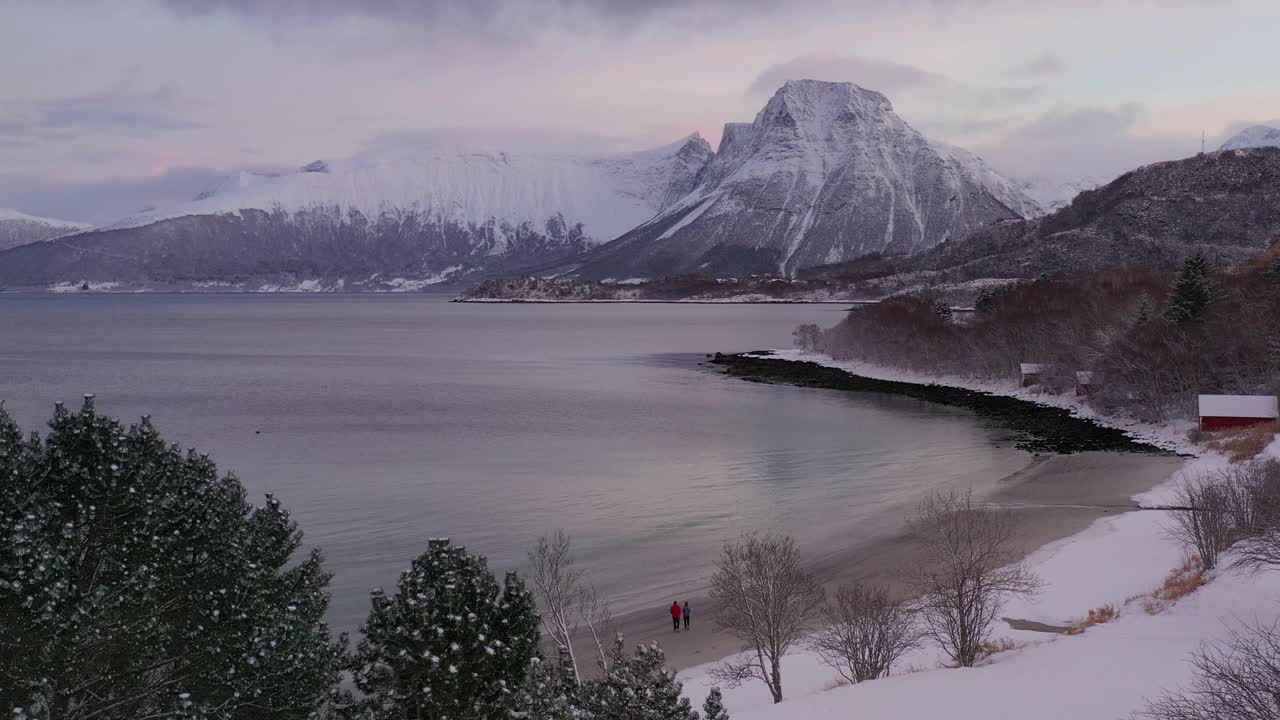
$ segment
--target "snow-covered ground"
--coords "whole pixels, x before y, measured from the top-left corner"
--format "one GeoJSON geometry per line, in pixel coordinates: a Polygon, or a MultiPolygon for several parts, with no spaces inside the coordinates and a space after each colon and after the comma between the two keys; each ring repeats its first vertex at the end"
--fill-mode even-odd
{"type": "MultiPolygon", "coordinates": [[[[765,687],[759,682],[725,690],[725,703],[735,720],[815,720],[829,718],[947,718],[951,720],[1006,718],[1105,720],[1127,717],[1163,692],[1186,683],[1192,677],[1188,657],[1203,644],[1223,637],[1230,626],[1243,621],[1274,621],[1280,614],[1280,573],[1249,574],[1233,569],[1216,570],[1206,585],[1155,614],[1147,613],[1144,601],[1185,558],[1184,550],[1167,534],[1168,513],[1149,509],[1101,519],[1084,532],[1038,549],[1027,561],[1045,583],[1035,601],[1012,601],[1001,615],[1061,626],[1084,618],[1090,609],[1111,605],[1119,609],[1119,618],[1074,636],[1010,630],[1002,622],[994,636],[1012,641],[1018,648],[997,654],[975,669],[943,668],[944,657],[935,649],[925,648],[906,658],[894,676],[853,686],[837,686],[837,672],[823,665],[811,651],[794,652],[783,665],[785,701],[774,706],[765,687]]],[[[1185,439],[1185,427],[1147,425],[1098,416],[1072,398],[1037,395],[1018,387],[957,378],[928,377],[792,351],[779,351],[779,358],[815,361],[870,377],[952,385],[1008,395],[1070,409],[1093,420],[1125,429],[1137,437],[1182,451],[1198,450],[1185,439]]],[[[1224,468],[1227,460],[1214,452],[1187,461],[1179,473],[1156,488],[1135,498],[1146,508],[1166,504],[1180,476],[1224,468]]],[[[687,695],[700,704],[711,684],[707,664],[681,673],[687,695]]],[[[1280,438],[1263,453],[1280,459],[1280,438]]]]}

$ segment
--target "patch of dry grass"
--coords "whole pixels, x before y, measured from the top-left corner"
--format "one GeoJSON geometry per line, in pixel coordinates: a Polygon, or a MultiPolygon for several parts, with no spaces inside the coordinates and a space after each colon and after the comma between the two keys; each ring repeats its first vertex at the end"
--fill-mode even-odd
{"type": "Polygon", "coordinates": [[[837,676],[823,686],[822,691],[827,691],[851,685],[850,681],[843,677],[837,676]]]}
{"type": "MultiPolygon", "coordinates": [[[[1192,593],[1207,582],[1204,566],[1198,555],[1192,555],[1185,560],[1182,566],[1172,571],[1159,588],[1143,598],[1144,610],[1149,614],[1156,614],[1168,608],[1178,600],[1192,593]]],[[[1136,597],[1130,600],[1140,599],[1136,597]]]]}
{"type": "Polygon", "coordinates": [[[1230,463],[1237,464],[1254,458],[1273,441],[1280,430],[1280,422],[1271,422],[1248,427],[1236,428],[1202,434],[1202,439],[1207,439],[1206,447],[1226,454],[1230,463]]]}
{"type": "Polygon", "coordinates": [[[1078,635],[1084,633],[1086,629],[1095,625],[1104,624],[1119,617],[1120,611],[1113,605],[1109,604],[1101,607],[1089,610],[1086,617],[1082,620],[1072,624],[1065,632],[1066,635],[1078,635]]]}
{"type": "Polygon", "coordinates": [[[981,658],[985,659],[997,654],[1022,648],[1023,644],[1015,641],[1009,638],[996,638],[982,643],[981,648],[981,658]]]}

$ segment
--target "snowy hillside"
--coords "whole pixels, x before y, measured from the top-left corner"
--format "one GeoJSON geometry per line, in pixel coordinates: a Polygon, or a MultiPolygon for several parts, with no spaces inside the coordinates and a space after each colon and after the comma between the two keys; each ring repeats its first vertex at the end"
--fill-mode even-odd
{"type": "Polygon", "coordinates": [[[460,280],[474,274],[503,273],[573,257],[643,222],[689,192],[713,151],[696,133],[670,145],[649,151],[611,154],[513,153],[434,142],[387,144],[345,160],[313,162],[292,173],[277,175],[237,173],[183,205],[144,212],[81,235],[0,256],[0,282],[13,286],[50,286],[67,282],[122,282],[151,287],[159,283],[198,291],[210,282],[232,281],[246,287],[292,287],[304,282],[345,289],[392,289],[460,280]]]}
{"type": "Polygon", "coordinates": [[[1262,125],[1258,125],[1244,129],[1224,142],[1219,150],[1229,150],[1245,148],[1276,146],[1280,148],[1280,129],[1262,125]]]}
{"type": "Polygon", "coordinates": [[[442,221],[465,225],[533,223],[537,228],[560,214],[568,224],[582,223],[585,237],[601,243],[639,224],[688,191],[711,152],[709,144],[695,133],[673,144],[653,150],[605,155],[515,153],[454,147],[429,143],[417,146],[380,147],[345,160],[313,162],[290,174],[270,175],[238,172],[187,204],[140,213],[109,225],[103,229],[122,229],[190,215],[238,214],[241,209],[290,210],[335,206],[374,219],[386,212],[415,210],[442,221]]]}
{"type": "Polygon", "coordinates": [[[1047,214],[1068,206],[1075,197],[1084,191],[1094,189],[1106,184],[1115,178],[1105,178],[1097,176],[1089,176],[1067,179],[1037,176],[1026,178],[1020,178],[1013,181],[1025,195],[1030,197],[1042,207],[1047,214]]]}
{"type": "Polygon", "coordinates": [[[35,216],[9,209],[0,208],[0,250],[6,249],[27,243],[39,241],[82,230],[88,229],[90,225],[69,221],[59,220],[35,216]]]}
{"type": "Polygon", "coordinates": [[[688,196],[642,226],[588,256],[573,272],[587,279],[645,277],[696,271],[727,275],[772,271],[793,272],[801,268],[846,261],[875,251],[910,252],[924,249],[997,221],[1039,214],[1039,206],[1013,183],[1001,177],[970,152],[930,142],[897,115],[885,95],[850,84],[803,80],[786,82],[750,124],[727,123],[718,152],[707,165],[697,186],[688,196]]]}

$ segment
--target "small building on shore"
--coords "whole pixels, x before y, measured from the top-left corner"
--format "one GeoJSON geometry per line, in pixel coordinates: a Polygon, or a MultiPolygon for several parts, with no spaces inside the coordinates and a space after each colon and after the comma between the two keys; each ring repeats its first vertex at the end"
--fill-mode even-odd
{"type": "Polygon", "coordinates": [[[1094,373],[1090,371],[1076,371],[1075,375],[1076,377],[1075,396],[1087,396],[1091,391],[1094,381],[1094,373]]]}
{"type": "Polygon", "coordinates": [[[1280,402],[1275,396],[1221,395],[1200,395],[1198,399],[1199,417],[1199,426],[1202,431],[1215,431],[1263,424],[1280,420],[1280,402]]]}
{"type": "Polygon", "coordinates": [[[1037,363],[1025,363],[1020,363],[1021,381],[1021,385],[1023,388],[1041,384],[1042,380],[1049,369],[1048,365],[1037,363]]]}

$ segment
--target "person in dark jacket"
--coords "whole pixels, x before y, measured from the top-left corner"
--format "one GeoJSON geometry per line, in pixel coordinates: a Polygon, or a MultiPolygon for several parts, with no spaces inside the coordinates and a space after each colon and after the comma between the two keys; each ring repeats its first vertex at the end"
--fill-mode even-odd
{"type": "Polygon", "coordinates": [[[670,614],[672,618],[674,631],[679,632],[680,628],[680,623],[682,615],[682,611],[678,601],[674,601],[670,609],[670,614]]]}
{"type": "Polygon", "coordinates": [[[684,630],[688,630],[690,625],[691,612],[689,602],[685,600],[682,611],[684,626],[684,630]]]}

